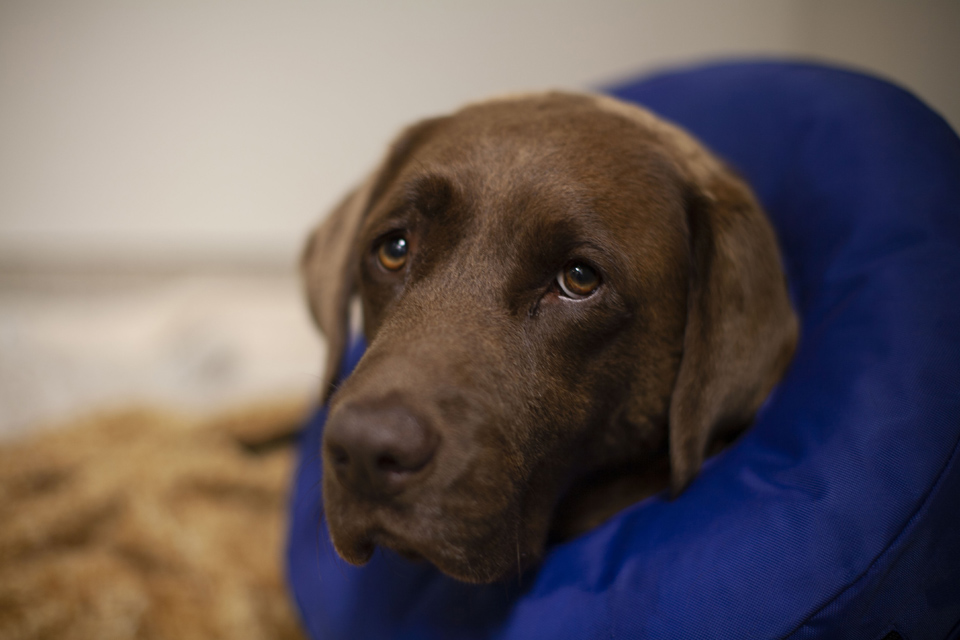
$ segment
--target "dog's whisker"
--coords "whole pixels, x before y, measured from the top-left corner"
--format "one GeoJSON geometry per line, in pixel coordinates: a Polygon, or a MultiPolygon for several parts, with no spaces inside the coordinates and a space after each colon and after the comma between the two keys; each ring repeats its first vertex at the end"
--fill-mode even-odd
{"type": "MultiPolygon", "coordinates": [[[[518,586],[522,585],[522,577],[523,573],[521,557],[520,546],[520,542],[519,531],[517,531],[516,540],[516,555],[517,559],[518,579],[518,586]]],[[[517,528],[519,529],[519,525],[517,528]]]]}

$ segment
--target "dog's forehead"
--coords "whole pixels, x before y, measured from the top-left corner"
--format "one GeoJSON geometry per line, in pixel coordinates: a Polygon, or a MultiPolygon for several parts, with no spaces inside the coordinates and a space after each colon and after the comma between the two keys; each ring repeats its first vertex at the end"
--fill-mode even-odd
{"type": "Polygon", "coordinates": [[[449,166],[464,166],[478,170],[487,178],[504,177],[524,169],[535,168],[541,171],[560,171],[572,174],[607,173],[601,170],[629,158],[655,155],[658,151],[654,132],[649,128],[618,113],[604,108],[594,97],[566,94],[544,94],[525,98],[495,100],[466,107],[442,121],[422,147],[419,155],[425,160],[433,160],[449,166]]]}
{"type": "Polygon", "coordinates": [[[449,188],[449,192],[484,210],[484,219],[505,218],[521,224],[534,220],[543,223],[560,218],[564,220],[602,212],[594,221],[616,226],[626,218],[634,225],[652,211],[649,222],[660,224],[662,209],[675,207],[682,199],[682,176],[674,154],[656,129],[608,108],[594,96],[555,93],[491,101],[467,107],[440,121],[408,157],[400,174],[396,191],[409,198],[412,185],[449,188]]]}

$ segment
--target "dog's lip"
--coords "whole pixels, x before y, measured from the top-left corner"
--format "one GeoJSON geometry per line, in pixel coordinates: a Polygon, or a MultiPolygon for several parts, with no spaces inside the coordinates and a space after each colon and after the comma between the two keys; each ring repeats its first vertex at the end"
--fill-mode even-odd
{"type": "Polygon", "coordinates": [[[408,560],[415,561],[420,561],[424,559],[424,555],[414,547],[415,546],[400,536],[383,530],[379,530],[372,533],[369,538],[372,544],[389,549],[400,555],[408,560]]]}
{"type": "MultiPolygon", "coordinates": [[[[469,509],[458,503],[451,508],[446,502],[441,517],[436,508],[427,508],[434,493],[421,500],[424,494],[406,495],[385,503],[333,490],[326,505],[331,515],[328,522],[336,551],[348,562],[355,565],[365,565],[376,553],[377,546],[409,561],[426,561],[436,566],[439,570],[464,582],[479,583],[491,582],[512,571],[516,564],[515,560],[501,562],[507,555],[515,559],[512,541],[509,549],[502,548],[504,539],[511,538],[503,529],[516,517],[516,499],[485,515],[480,515],[475,504],[469,509]],[[467,516],[468,526],[457,527],[456,514],[467,516]]],[[[460,474],[453,485],[442,487],[445,497],[465,490],[458,484],[470,479],[474,464],[467,464],[468,471],[460,474]]]]}
{"type": "MultiPolygon", "coordinates": [[[[387,522],[381,521],[373,523],[368,522],[366,527],[338,536],[335,545],[341,556],[351,564],[359,566],[368,563],[376,553],[377,547],[382,547],[382,551],[389,551],[405,560],[418,563],[429,562],[446,574],[465,582],[481,584],[493,582],[516,570],[517,565],[514,560],[492,563],[488,554],[481,550],[488,549],[490,540],[485,538],[454,543],[444,537],[434,538],[418,536],[416,531],[406,531],[395,521],[387,522]]],[[[520,550],[524,564],[539,554],[530,555],[527,550],[520,550]]]]}

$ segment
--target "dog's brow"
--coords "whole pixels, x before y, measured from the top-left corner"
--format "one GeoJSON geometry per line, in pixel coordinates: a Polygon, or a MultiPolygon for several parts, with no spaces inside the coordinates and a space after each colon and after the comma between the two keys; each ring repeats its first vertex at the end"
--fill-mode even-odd
{"type": "Polygon", "coordinates": [[[454,188],[449,179],[443,176],[435,174],[425,174],[417,177],[408,182],[406,193],[406,200],[422,215],[428,219],[434,219],[444,213],[449,207],[454,197],[454,188]]]}
{"type": "Polygon", "coordinates": [[[613,240],[605,230],[600,217],[590,207],[578,206],[574,210],[561,213],[556,209],[543,210],[531,213],[525,231],[531,245],[560,254],[569,254],[583,247],[591,247],[597,251],[602,251],[613,244],[613,240]]]}
{"type": "Polygon", "coordinates": [[[455,184],[449,177],[432,172],[423,171],[406,177],[394,184],[371,209],[372,213],[366,220],[358,237],[364,238],[364,242],[380,237],[387,233],[419,226],[420,222],[437,223],[441,226],[451,228],[458,200],[458,191],[455,184]]]}
{"type": "Polygon", "coordinates": [[[376,237],[392,231],[395,231],[402,227],[406,227],[410,223],[412,206],[405,201],[399,201],[391,204],[391,206],[385,209],[385,213],[369,217],[364,223],[361,231],[357,237],[365,239],[372,237],[376,237]]]}

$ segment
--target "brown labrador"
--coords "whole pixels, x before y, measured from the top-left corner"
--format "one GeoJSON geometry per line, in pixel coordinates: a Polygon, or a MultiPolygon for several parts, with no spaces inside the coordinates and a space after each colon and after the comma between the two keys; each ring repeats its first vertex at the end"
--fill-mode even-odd
{"type": "Polygon", "coordinates": [[[788,298],[774,233],[748,187],[687,133],[642,109],[604,97],[552,93],[487,101],[413,126],[402,134],[379,167],[316,229],[302,263],[312,310],[329,346],[324,384],[331,407],[322,445],[324,506],[331,536],[339,555],[352,564],[366,563],[377,544],[429,561],[454,578],[471,582],[491,582],[523,568],[541,555],[550,535],[565,537],[584,530],[645,495],[669,485],[676,495],[695,477],[710,446],[745,427],[792,357],[798,329],[788,298]],[[368,349],[351,376],[338,388],[331,386],[347,340],[349,307],[358,293],[368,349]]]}

